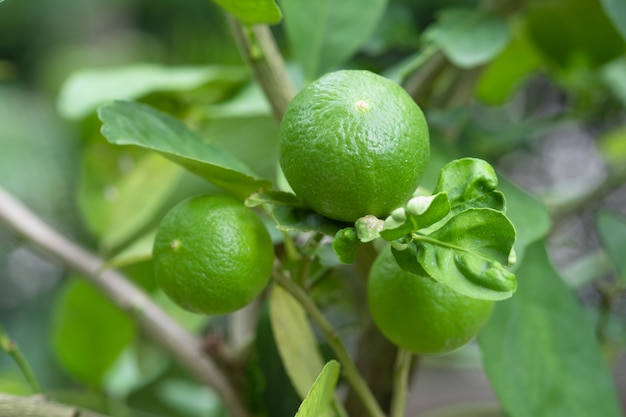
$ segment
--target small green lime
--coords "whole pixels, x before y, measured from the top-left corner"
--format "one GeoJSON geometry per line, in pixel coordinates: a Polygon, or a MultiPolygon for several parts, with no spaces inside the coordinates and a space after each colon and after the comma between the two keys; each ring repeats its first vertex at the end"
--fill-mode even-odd
{"type": "Polygon", "coordinates": [[[312,209],[329,218],[352,222],[367,214],[383,216],[404,203],[417,188],[429,158],[429,133],[423,113],[410,96],[397,84],[381,76],[363,70],[342,70],[325,75],[299,92],[289,105],[280,126],[280,164],[286,178],[292,188],[312,209]]]}
{"type": "Polygon", "coordinates": [[[153,248],[156,282],[172,300],[182,307],[190,311],[208,314],[225,314],[236,310],[248,304],[264,289],[270,278],[274,255],[271,239],[263,223],[255,213],[230,197],[214,195],[192,197],[178,204],[167,213],[159,226],[153,248]]]}
{"type": "Polygon", "coordinates": [[[428,277],[419,276],[404,270],[399,267],[389,247],[382,251],[373,264],[369,274],[368,287],[368,303],[373,320],[384,335],[393,343],[416,354],[429,355],[449,353],[465,345],[474,337],[490,317],[493,307],[493,301],[469,298],[455,291],[451,288],[428,277]]]}

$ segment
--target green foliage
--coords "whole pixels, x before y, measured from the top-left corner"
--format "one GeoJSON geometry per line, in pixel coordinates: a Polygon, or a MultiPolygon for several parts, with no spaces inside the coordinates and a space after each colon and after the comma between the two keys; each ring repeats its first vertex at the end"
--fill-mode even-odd
{"type": "Polygon", "coordinates": [[[556,417],[578,415],[599,415],[611,417],[620,415],[615,389],[595,336],[591,320],[551,265],[542,242],[538,242],[528,249],[527,260],[517,271],[519,286],[516,295],[509,300],[497,304],[493,317],[479,337],[479,341],[486,370],[506,412],[513,417],[548,415],[556,417]]]}
{"type": "Polygon", "coordinates": [[[626,282],[626,259],[624,256],[624,249],[626,246],[626,218],[609,212],[604,211],[597,214],[597,222],[598,231],[604,247],[618,275],[622,282],[626,282]]]}
{"type": "Polygon", "coordinates": [[[334,361],[329,361],[324,367],[308,392],[295,417],[316,417],[325,415],[329,407],[334,395],[334,390],[338,380],[340,368],[339,362],[334,361]]]}
{"type": "Polygon", "coordinates": [[[249,25],[265,23],[275,24],[280,22],[282,15],[274,0],[213,0],[227,11],[233,14],[238,19],[244,23],[249,25]]]}

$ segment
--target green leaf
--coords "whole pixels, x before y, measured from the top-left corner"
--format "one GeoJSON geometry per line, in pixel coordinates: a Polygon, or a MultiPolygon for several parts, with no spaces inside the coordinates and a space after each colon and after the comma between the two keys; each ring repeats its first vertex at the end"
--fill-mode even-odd
{"type": "Polygon", "coordinates": [[[190,171],[236,196],[243,199],[260,188],[269,187],[271,182],[257,177],[241,162],[225,151],[205,141],[180,121],[149,106],[131,102],[118,101],[112,104],[101,107],[98,112],[103,124],[102,132],[109,142],[119,145],[134,145],[153,150],[182,165],[190,171]]]}
{"type": "Polygon", "coordinates": [[[152,230],[133,242],[112,258],[106,262],[105,268],[117,268],[134,264],[148,260],[152,258],[152,252],[153,244],[156,234],[156,230],[152,230]]]}
{"type": "Polygon", "coordinates": [[[61,88],[58,101],[58,109],[62,116],[71,119],[80,119],[94,112],[99,106],[114,100],[129,100],[138,98],[154,92],[176,92],[192,90],[205,86],[210,86],[214,89],[221,85],[231,86],[243,83],[248,77],[245,67],[227,66],[179,67],[169,67],[153,64],[139,64],[130,66],[112,68],[84,69],[71,74],[61,88]]]}
{"type": "Polygon", "coordinates": [[[313,384],[324,366],[324,362],[321,354],[317,347],[317,342],[304,310],[296,300],[280,286],[274,285],[270,294],[270,317],[274,335],[282,361],[295,389],[301,398],[305,398],[309,389],[313,384]]]}
{"type": "Polygon", "coordinates": [[[344,0],[340,1],[326,0],[313,1],[301,0],[281,0],[280,4],[284,14],[286,31],[294,55],[300,66],[307,81],[311,81],[323,74],[335,68],[355,53],[372,34],[383,14],[386,6],[387,0],[344,0]]]}
{"type": "Polygon", "coordinates": [[[616,270],[620,279],[626,283],[626,255],[624,257],[626,245],[626,218],[607,211],[600,211],[597,215],[597,229],[604,248],[616,270]]]}
{"type": "Polygon", "coordinates": [[[622,0],[601,0],[602,5],[606,14],[610,18],[614,25],[617,30],[621,33],[622,37],[626,40],[626,3],[622,0]]]}
{"type": "Polygon", "coordinates": [[[339,376],[340,366],[337,361],[331,360],[324,367],[307,394],[298,410],[295,417],[317,417],[326,415],[333,398],[334,392],[339,376]]]}
{"type": "Polygon", "coordinates": [[[256,207],[265,204],[277,205],[302,208],[306,207],[303,201],[293,193],[273,190],[266,190],[266,191],[255,193],[246,199],[245,205],[249,207],[256,207]]]}
{"type": "Polygon", "coordinates": [[[90,229],[100,240],[101,248],[107,252],[119,247],[144,229],[152,221],[175,191],[182,178],[184,171],[181,167],[156,154],[114,147],[105,143],[96,142],[89,146],[85,151],[79,188],[79,206],[83,217],[90,229]]]}
{"type": "Polygon", "coordinates": [[[495,190],[498,184],[498,179],[493,167],[484,160],[473,158],[462,158],[450,162],[441,169],[438,182],[433,193],[446,192],[450,203],[452,215],[468,208],[491,208],[496,210],[503,211],[505,207],[504,195],[500,192],[495,190]]]}
{"type": "Polygon", "coordinates": [[[515,275],[504,268],[509,262],[516,235],[514,227],[502,212],[487,208],[472,208],[464,211],[451,218],[440,228],[426,236],[416,234],[415,241],[417,248],[417,259],[429,276],[453,288],[457,291],[470,297],[495,300],[505,299],[512,295],[516,287],[515,275]]]}
{"type": "Polygon", "coordinates": [[[441,48],[450,60],[456,65],[463,68],[469,68],[486,63],[492,59],[505,48],[509,40],[509,32],[505,21],[494,15],[478,10],[449,8],[442,11],[437,20],[424,34],[425,38],[441,48]]]}
{"type": "Polygon", "coordinates": [[[356,231],[355,227],[349,227],[340,230],[336,233],[332,242],[332,247],[335,253],[341,262],[348,264],[354,263],[356,253],[361,244],[356,231]]]}
{"type": "Polygon", "coordinates": [[[603,357],[592,323],[584,309],[550,264],[543,242],[537,242],[528,249],[526,260],[517,271],[519,278],[519,287],[516,295],[509,300],[497,304],[491,319],[479,336],[479,342],[486,371],[507,415],[514,417],[526,417],[547,416],[553,417],[592,416],[617,417],[622,415],[610,372],[603,357]]]}
{"type": "Polygon", "coordinates": [[[284,206],[280,206],[275,206],[272,211],[272,215],[277,224],[278,229],[286,231],[292,231],[307,232],[316,231],[333,237],[340,229],[345,228],[348,224],[329,219],[319,214],[308,208],[284,206]]]}
{"type": "Polygon", "coordinates": [[[410,244],[401,250],[395,248],[392,243],[391,251],[394,257],[399,266],[403,269],[417,275],[425,277],[429,275],[420,264],[417,260],[417,253],[418,249],[416,244],[410,244]]]}
{"type": "Polygon", "coordinates": [[[68,281],[56,302],[52,334],[52,342],[54,351],[59,361],[70,374],[77,379],[94,387],[99,387],[105,374],[125,347],[130,343],[134,333],[134,323],[125,315],[110,301],[88,283],[79,278],[68,281]]]}
{"type": "MultiPolygon", "coordinates": [[[[622,104],[626,106],[626,58],[622,57],[613,61],[602,67],[600,73],[604,82],[612,93],[620,100],[622,104]]],[[[623,146],[622,145],[620,157],[624,155],[623,146]]]]}
{"type": "Polygon", "coordinates": [[[282,17],[281,11],[273,0],[213,0],[224,9],[235,16],[240,21],[248,25],[261,24],[265,23],[272,24],[280,23],[282,17]]]}

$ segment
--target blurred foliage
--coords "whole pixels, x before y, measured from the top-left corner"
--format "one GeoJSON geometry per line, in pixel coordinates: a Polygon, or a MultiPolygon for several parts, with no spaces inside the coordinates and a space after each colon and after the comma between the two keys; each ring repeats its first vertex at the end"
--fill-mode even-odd
{"type": "MultiPolygon", "coordinates": [[[[271,27],[297,86],[336,68],[363,68],[396,75],[426,112],[432,136],[433,155],[422,185],[433,190],[440,168],[452,159],[467,156],[485,158],[497,168],[509,215],[518,230],[516,252],[521,293],[501,305],[480,340],[485,370],[510,416],[540,415],[542,394],[549,391],[550,407],[576,400],[587,411],[602,403],[604,416],[617,415],[610,371],[626,352],[626,297],[623,246],[626,229],[626,18],[619,0],[420,0],[320,1],[278,0],[284,20],[271,27]],[[542,379],[549,367],[558,382],[542,379]]],[[[280,183],[277,167],[277,129],[264,96],[243,65],[223,11],[211,1],[105,0],[6,0],[0,3],[0,185],[17,196],[51,225],[116,264],[186,328],[228,340],[233,337],[228,318],[208,319],[181,311],[155,289],[150,258],[151,233],[166,210],[188,195],[220,191],[175,163],[185,159],[160,146],[160,155],[140,146],[114,146],[103,137],[95,108],[114,99],[135,100],[153,112],[146,129],[163,120],[227,155],[209,167],[187,160],[181,164],[210,179],[220,178],[250,186],[250,178],[280,183]],[[233,161],[246,166],[250,177],[234,179],[222,170],[233,161]]],[[[213,393],[195,382],[98,293],[53,260],[43,257],[15,236],[0,227],[0,321],[21,346],[47,394],[119,417],[220,416],[224,413],[213,393]]],[[[265,302],[245,364],[236,370],[250,408],[271,416],[292,416],[321,364],[316,348],[313,370],[298,371],[289,359],[298,353],[297,338],[313,338],[309,328],[278,333],[290,341],[279,346],[265,302]]],[[[328,250],[313,270],[320,275],[313,292],[354,352],[360,316],[339,294],[350,290],[350,298],[358,301],[360,269],[341,269],[344,281],[324,276],[325,268],[338,262],[328,250]]],[[[9,357],[0,354],[0,392],[27,394],[28,387],[9,357]]],[[[476,355],[458,355],[437,359],[438,366],[463,362],[481,368],[476,355]]],[[[549,415],[571,415],[572,411],[562,407],[549,415]]],[[[289,302],[275,303],[273,309],[289,309],[289,302]]],[[[136,119],[149,114],[137,110],[136,119]]],[[[122,139],[118,131],[110,141],[122,139]]]]}

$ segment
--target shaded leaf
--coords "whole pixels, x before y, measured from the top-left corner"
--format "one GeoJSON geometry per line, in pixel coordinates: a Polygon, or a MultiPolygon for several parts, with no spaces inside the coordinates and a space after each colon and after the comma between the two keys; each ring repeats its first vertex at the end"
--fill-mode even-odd
{"type": "Polygon", "coordinates": [[[77,279],[68,282],[56,302],[55,317],[52,334],[52,340],[54,351],[59,361],[72,376],[94,387],[99,387],[105,374],[125,347],[131,341],[134,331],[134,323],[125,315],[110,301],[85,281],[77,279]]]}
{"type": "Polygon", "coordinates": [[[526,417],[545,416],[555,417],[590,416],[617,417],[621,415],[613,381],[604,359],[591,321],[580,304],[550,264],[543,242],[538,242],[528,248],[526,260],[518,270],[519,286],[516,295],[509,300],[497,304],[491,319],[478,338],[486,371],[507,415],[514,417],[526,417]]]}
{"type": "Polygon", "coordinates": [[[215,2],[242,22],[249,25],[266,23],[273,24],[279,23],[282,18],[281,11],[273,0],[214,0],[215,2]]]}
{"type": "Polygon", "coordinates": [[[333,237],[339,230],[347,226],[347,223],[343,223],[329,219],[317,213],[310,209],[306,208],[283,206],[275,206],[272,211],[272,215],[276,222],[278,229],[286,231],[296,231],[305,232],[316,231],[333,237]]]}
{"type": "Polygon", "coordinates": [[[624,256],[626,245],[626,218],[607,211],[600,211],[597,216],[597,226],[599,234],[603,247],[610,259],[617,272],[620,279],[626,283],[626,256],[624,256]]]}
{"type": "Polygon", "coordinates": [[[293,193],[273,190],[268,190],[261,192],[255,193],[246,199],[245,205],[249,207],[256,207],[265,204],[269,204],[303,208],[306,207],[303,201],[293,193]]]}
{"type": "Polygon", "coordinates": [[[325,415],[328,411],[330,405],[333,398],[334,392],[339,376],[340,366],[337,361],[331,360],[324,367],[307,394],[298,410],[295,417],[317,417],[325,415]]]}
{"type": "Polygon", "coordinates": [[[340,230],[336,233],[332,242],[332,247],[335,253],[341,262],[348,264],[354,263],[356,253],[361,244],[354,227],[349,227],[340,230]]]}
{"type": "Polygon", "coordinates": [[[96,111],[99,106],[114,100],[128,100],[142,97],[150,93],[160,91],[170,91],[177,92],[196,89],[205,85],[212,84],[214,88],[220,84],[227,86],[243,83],[248,77],[245,67],[227,66],[179,67],[170,67],[154,64],[138,64],[136,65],[112,68],[84,69],[70,75],[63,85],[59,94],[58,104],[59,112],[65,117],[71,119],[80,119],[96,111]]]}
{"type": "Polygon", "coordinates": [[[282,361],[295,389],[301,398],[305,398],[309,389],[313,384],[325,364],[317,347],[317,342],[304,310],[292,296],[279,286],[274,285],[270,294],[270,317],[274,335],[282,361]]]}
{"type": "Polygon", "coordinates": [[[376,27],[385,10],[387,0],[344,0],[340,1],[326,0],[313,1],[301,0],[281,0],[280,4],[284,15],[286,31],[294,55],[301,67],[305,77],[309,82],[338,66],[357,51],[362,44],[368,39],[376,27]]]}
{"type": "Polygon", "coordinates": [[[622,37],[626,40],[626,3],[622,0],[601,0],[604,10],[613,23],[617,30],[621,33],[622,37]]]}
{"type": "Polygon", "coordinates": [[[464,68],[469,68],[486,63],[495,57],[505,47],[509,40],[509,32],[505,21],[494,15],[478,10],[449,8],[442,11],[437,20],[427,31],[424,35],[427,40],[439,46],[454,64],[464,68]]]}
{"type": "Polygon", "coordinates": [[[448,285],[463,294],[475,298],[498,300],[510,297],[516,289],[516,276],[503,267],[509,264],[509,259],[515,240],[515,229],[503,212],[486,208],[467,209],[453,217],[440,228],[426,236],[418,236],[414,239],[417,246],[417,260],[430,277],[448,285]]]}
{"type": "Polygon", "coordinates": [[[118,101],[112,104],[101,107],[98,112],[103,124],[102,132],[109,142],[119,145],[134,145],[157,151],[164,156],[182,165],[190,171],[236,196],[243,199],[260,188],[268,187],[272,184],[264,179],[259,178],[246,166],[227,152],[205,141],[180,121],[149,106],[131,102],[118,101]]]}

